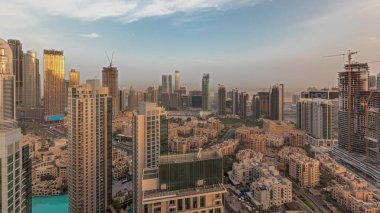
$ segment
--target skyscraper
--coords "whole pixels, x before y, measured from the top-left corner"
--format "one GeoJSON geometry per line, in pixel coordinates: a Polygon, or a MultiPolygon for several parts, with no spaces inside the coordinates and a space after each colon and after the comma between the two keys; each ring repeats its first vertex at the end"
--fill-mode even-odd
{"type": "Polygon", "coordinates": [[[125,110],[126,110],[126,101],[127,103],[126,94],[126,89],[123,89],[119,90],[119,111],[121,112],[125,110]]]}
{"type": "Polygon", "coordinates": [[[253,94],[252,103],[252,111],[253,119],[256,120],[260,118],[260,100],[258,95],[256,93],[254,96],[253,94]]]}
{"type": "Polygon", "coordinates": [[[239,94],[237,89],[236,88],[232,90],[232,114],[234,115],[238,115],[239,111],[239,94]]]}
{"type": "Polygon", "coordinates": [[[249,95],[245,92],[241,92],[240,95],[239,99],[240,103],[239,105],[240,107],[239,113],[240,119],[245,120],[247,117],[247,108],[249,97],[249,95]]]}
{"type": "Polygon", "coordinates": [[[0,151],[1,166],[0,175],[1,180],[0,185],[1,190],[0,203],[0,212],[31,212],[31,176],[30,163],[28,167],[29,156],[27,152],[28,145],[24,147],[26,151],[23,151],[23,147],[21,143],[21,129],[17,127],[16,116],[16,97],[15,93],[16,87],[16,82],[12,64],[12,50],[6,41],[0,39],[0,151]]]}
{"type": "Polygon", "coordinates": [[[270,93],[268,92],[262,91],[264,92],[258,92],[259,100],[260,108],[259,106],[260,112],[260,117],[267,118],[269,118],[270,104],[270,93]]]}
{"type": "Polygon", "coordinates": [[[225,115],[226,113],[226,87],[225,89],[224,85],[218,84],[218,114],[221,115],[225,115]]]}
{"type": "Polygon", "coordinates": [[[53,50],[44,50],[44,98],[45,114],[46,116],[57,115],[62,115],[64,114],[66,102],[65,97],[65,78],[64,80],[65,73],[64,58],[63,51],[53,50]]]}
{"type": "Polygon", "coordinates": [[[175,91],[179,91],[180,89],[180,71],[176,70],[175,73],[175,91]]]}
{"type": "Polygon", "coordinates": [[[69,75],[69,84],[70,88],[72,86],[76,86],[80,84],[80,72],[74,69],[71,69],[69,75]]]}
{"type": "Polygon", "coordinates": [[[284,85],[282,84],[278,84],[274,86],[273,86],[270,93],[270,112],[269,117],[273,120],[278,120],[282,121],[284,118],[284,103],[283,105],[284,97],[284,85]]]}
{"type": "Polygon", "coordinates": [[[158,104],[158,93],[157,89],[153,86],[152,87],[148,87],[147,92],[147,101],[149,102],[158,104]]]}
{"type": "MultiPolygon", "coordinates": [[[[364,135],[363,126],[356,122],[355,121],[360,115],[357,109],[361,108],[359,101],[355,101],[360,98],[360,93],[364,91],[363,96],[369,96],[364,93],[368,90],[368,85],[369,67],[367,63],[356,63],[351,65],[347,64],[345,66],[345,71],[339,73],[339,85],[340,93],[339,116],[339,141],[338,146],[346,151],[350,152],[354,152],[363,154],[365,152],[364,135]],[[357,108],[354,104],[358,105],[357,108]]],[[[360,114],[363,116],[363,113],[360,114]]]]}
{"type": "Polygon", "coordinates": [[[173,93],[172,80],[172,76],[170,75],[162,75],[162,89],[161,93],[163,94],[165,93],[169,94],[173,93]]]}
{"type": "Polygon", "coordinates": [[[40,82],[39,65],[39,61],[36,56],[36,52],[34,51],[26,51],[28,52],[24,54],[23,61],[23,80],[24,78],[23,86],[23,90],[22,105],[26,107],[31,107],[38,106],[40,101],[40,82]]]}
{"type": "Polygon", "coordinates": [[[135,89],[131,86],[129,91],[128,98],[128,107],[129,111],[132,111],[136,110],[138,103],[137,97],[135,89]]]}
{"type": "Polygon", "coordinates": [[[112,105],[113,107],[112,114],[115,115],[119,113],[119,99],[118,90],[119,92],[118,85],[118,71],[117,67],[112,66],[112,62],[108,67],[103,67],[102,74],[102,86],[104,87],[108,87],[108,91],[110,96],[112,96],[112,105]]]}
{"type": "Polygon", "coordinates": [[[16,104],[17,106],[21,104],[22,104],[22,100],[23,84],[24,80],[23,75],[23,53],[21,41],[13,39],[8,39],[8,43],[12,50],[13,60],[12,65],[13,63],[13,74],[15,75],[16,81],[16,104]]]}
{"type": "MultiPolygon", "coordinates": [[[[133,167],[133,204],[134,212],[143,212],[143,191],[156,189],[158,186],[158,173],[161,137],[161,121],[166,115],[164,108],[158,106],[154,103],[148,103],[146,102],[139,105],[138,111],[134,113],[133,118],[133,167]]],[[[167,125],[163,127],[167,127],[167,125]]]]}
{"type": "Polygon", "coordinates": [[[330,147],[338,142],[337,140],[338,126],[338,99],[322,99],[318,98],[314,99],[308,98],[300,98],[297,103],[297,128],[306,131],[306,138],[308,143],[312,144],[316,146],[323,146],[330,147]]]}
{"type": "Polygon", "coordinates": [[[85,85],[79,86],[69,87],[68,110],[68,181],[69,213],[84,212],[105,212],[112,199],[112,99],[108,94],[108,88],[103,87],[99,90],[95,90],[89,85],[85,85]]]}
{"type": "Polygon", "coordinates": [[[204,111],[208,111],[209,109],[208,102],[209,104],[209,78],[210,78],[209,74],[203,74],[202,83],[202,110],[204,111]]]}
{"type": "Polygon", "coordinates": [[[378,73],[377,76],[377,91],[380,92],[380,73],[378,73]]]}

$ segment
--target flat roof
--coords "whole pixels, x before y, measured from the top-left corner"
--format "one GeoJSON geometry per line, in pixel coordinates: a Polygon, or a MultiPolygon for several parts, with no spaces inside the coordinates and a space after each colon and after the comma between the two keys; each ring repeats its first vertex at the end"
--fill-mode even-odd
{"type": "Polygon", "coordinates": [[[198,159],[198,152],[184,154],[166,155],[161,155],[159,158],[160,164],[178,163],[189,162],[199,161],[213,159],[222,159],[222,157],[220,153],[215,150],[209,150],[207,151],[202,151],[200,152],[200,156],[198,159]]]}

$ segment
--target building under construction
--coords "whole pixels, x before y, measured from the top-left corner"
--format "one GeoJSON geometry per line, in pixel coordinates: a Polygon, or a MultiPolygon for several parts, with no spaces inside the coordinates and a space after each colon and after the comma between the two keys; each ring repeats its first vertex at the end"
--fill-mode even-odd
{"type": "MultiPolygon", "coordinates": [[[[378,167],[380,160],[380,148],[379,144],[380,138],[380,92],[373,90],[369,90],[368,80],[369,78],[369,67],[367,63],[350,63],[345,65],[345,71],[339,73],[339,88],[340,92],[339,97],[339,110],[338,115],[339,136],[338,134],[339,142],[338,148],[334,152],[335,154],[347,163],[359,170],[364,169],[363,166],[356,165],[355,161],[347,159],[344,156],[356,157],[357,162],[366,163],[368,168],[372,165],[378,167]]],[[[379,171],[361,171],[367,176],[372,177],[380,184],[380,177],[375,178],[380,171],[380,168],[379,171]]]]}

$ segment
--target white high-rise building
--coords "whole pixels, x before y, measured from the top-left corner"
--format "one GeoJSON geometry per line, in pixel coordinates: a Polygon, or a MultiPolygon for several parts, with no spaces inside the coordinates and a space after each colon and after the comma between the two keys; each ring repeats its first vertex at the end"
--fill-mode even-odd
{"type": "Polygon", "coordinates": [[[306,140],[310,143],[317,146],[331,146],[337,143],[338,123],[338,99],[300,98],[297,104],[297,128],[303,130],[307,132],[306,136],[306,140]]]}
{"type": "Polygon", "coordinates": [[[0,172],[1,176],[0,189],[1,193],[0,200],[0,211],[13,213],[24,212],[31,212],[31,187],[30,170],[24,170],[28,167],[23,168],[24,162],[29,159],[29,155],[23,158],[24,152],[21,140],[21,129],[17,127],[16,116],[16,101],[15,99],[16,95],[15,91],[16,87],[15,80],[15,76],[12,69],[12,51],[7,42],[1,39],[0,40],[0,163],[0,172]]]}
{"type": "Polygon", "coordinates": [[[143,200],[143,191],[152,190],[157,189],[159,184],[158,173],[161,139],[161,119],[167,115],[166,111],[161,107],[157,107],[156,103],[145,102],[139,105],[138,111],[134,113],[133,120],[133,172],[133,178],[134,182],[133,187],[133,204],[135,212],[143,212],[142,208],[143,200]]]}

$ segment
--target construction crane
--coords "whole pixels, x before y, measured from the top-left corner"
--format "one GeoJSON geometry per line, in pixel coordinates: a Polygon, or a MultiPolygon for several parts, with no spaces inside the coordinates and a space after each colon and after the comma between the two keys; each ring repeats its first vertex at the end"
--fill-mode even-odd
{"type": "Polygon", "coordinates": [[[351,125],[352,97],[352,84],[351,86],[352,80],[352,57],[353,55],[358,53],[359,52],[355,51],[348,50],[348,53],[345,53],[333,55],[323,56],[324,58],[331,57],[336,57],[341,56],[343,57],[347,55],[348,59],[348,93],[347,102],[348,120],[348,152],[351,152],[351,125]]]}
{"type": "Polygon", "coordinates": [[[106,50],[105,52],[106,56],[109,62],[109,67],[112,67],[113,60],[114,56],[114,52],[112,52],[112,54],[111,59],[109,56],[106,50]]]}

